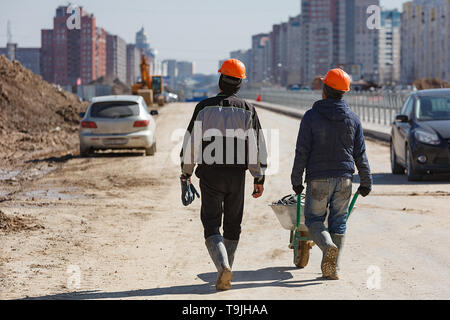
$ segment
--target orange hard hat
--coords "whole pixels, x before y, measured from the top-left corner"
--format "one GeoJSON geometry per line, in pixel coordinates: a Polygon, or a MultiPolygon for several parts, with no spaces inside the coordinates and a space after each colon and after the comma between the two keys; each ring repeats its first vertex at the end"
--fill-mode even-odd
{"type": "Polygon", "coordinates": [[[231,77],[243,79],[246,79],[246,69],[244,63],[236,59],[229,59],[224,62],[221,67],[218,71],[220,73],[231,77]]]}
{"type": "Polygon", "coordinates": [[[341,91],[347,92],[350,91],[350,87],[351,79],[349,75],[343,70],[339,68],[337,68],[329,71],[325,77],[326,78],[321,78],[324,84],[336,90],[341,91]]]}

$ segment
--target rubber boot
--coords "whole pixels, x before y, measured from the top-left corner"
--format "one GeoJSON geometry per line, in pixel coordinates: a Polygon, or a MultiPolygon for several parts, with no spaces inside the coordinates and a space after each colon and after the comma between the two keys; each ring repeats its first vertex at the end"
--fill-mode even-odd
{"type": "Polygon", "coordinates": [[[227,250],[226,250],[223,238],[221,235],[215,235],[208,237],[205,241],[206,246],[211,257],[218,271],[218,276],[216,284],[216,290],[229,290],[231,287],[232,274],[228,260],[227,250]]]}
{"type": "Polygon", "coordinates": [[[238,245],[239,240],[229,240],[225,238],[224,237],[224,242],[226,249],[228,257],[228,260],[230,268],[232,268],[234,260],[235,253],[238,245]]]}
{"type": "Polygon", "coordinates": [[[325,227],[322,222],[315,222],[308,227],[309,235],[322,251],[323,255],[321,263],[322,277],[330,279],[337,280],[338,278],[336,271],[337,259],[339,250],[337,246],[333,243],[331,236],[325,227]]]}
{"type": "Polygon", "coordinates": [[[334,244],[338,247],[339,251],[337,259],[336,267],[337,273],[338,273],[340,269],[339,265],[340,257],[342,254],[342,248],[344,243],[345,235],[343,234],[338,234],[330,233],[331,237],[334,244]]]}

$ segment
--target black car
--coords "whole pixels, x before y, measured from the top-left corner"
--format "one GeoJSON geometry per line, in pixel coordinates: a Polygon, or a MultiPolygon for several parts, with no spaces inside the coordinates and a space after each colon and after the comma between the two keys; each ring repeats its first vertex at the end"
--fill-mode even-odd
{"type": "Polygon", "coordinates": [[[409,181],[413,181],[420,180],[425,174],[431,174],[450,173],[450,89],[433,89],[414,92],[408,97],[400,113],[396,118],[392,125],[391,138],[391,161],[392,173],[397,174],[402,174],[406,172],[409,181]]]}

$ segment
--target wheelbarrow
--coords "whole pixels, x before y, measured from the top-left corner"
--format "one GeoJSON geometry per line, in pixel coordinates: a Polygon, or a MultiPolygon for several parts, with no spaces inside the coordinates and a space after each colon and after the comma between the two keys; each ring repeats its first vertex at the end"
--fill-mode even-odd
{"type": "MultiPolygon", "coordinates": [[[[280,223],[284,229],[290,230],[290,239],[289,248],[294,250],[294,265],[299,268],[305,268],[309,261],[310,251],[314,244],[314,243],[308,236],[308,229],[305,224],[305,216],[301,214],[303,205],[304,208],[305,199],[305,195],[289,195],[269,205],[275,213],[280,223]]],[[[357,191],[351,201],[346,217],[346,221],[347,221],[352,211],[359,194],[357,191]]]]}

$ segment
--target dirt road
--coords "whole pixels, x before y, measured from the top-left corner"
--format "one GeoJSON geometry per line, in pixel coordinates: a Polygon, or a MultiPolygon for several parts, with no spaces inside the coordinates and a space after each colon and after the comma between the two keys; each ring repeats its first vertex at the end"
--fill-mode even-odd
{"type": "Polygon", "coordinates": [[[292,251],[288,249],[289,233],[281,227],[268,204],[290,193],[290,175],[298,126],[297,120],[262,110],[258,110],[263,128],[279,128],[280,161],[278,174],[268,177],[263,197],[256,200],[251,197],[252,179],[248,173],[247,193],[241,242],[235,260],[233,289],[227,292],[215,293],[215,268],[206,252],[199,215],[200,201],[196,200],[190,207],[183,207],[180,200],[179,165],[171,159],[177,159],[181,137],[171,138],[176,129],[184,130],[193,110],[194,104],[174,104],[163,108],[157,121],[158,153],[153,157],[144,157],[140,153],[100,154],[91,158],[65,157],[33,163],[43,174],[17,181],[12,178],[1,179],[0,210],[9,215],[22,217],[33,225],[27,230],[8,232],[0,231],[1,246],[0,259],[0,299],[28,298],[61,299],[441,299],[450,298],[450,257],[448,253],[450,238],[450,180],[409,183],[405,177],[390,175],[388,146],[371,141],[367,142],[369,160],[374,174],[374,191],[369,197],[359,200],[348,226],[347,242],[342,257],[341,281],[327,281],[320,278],[320,250],[314,246],[309,264],[305,269],[296,269],[292,262],[292,251]]]}

